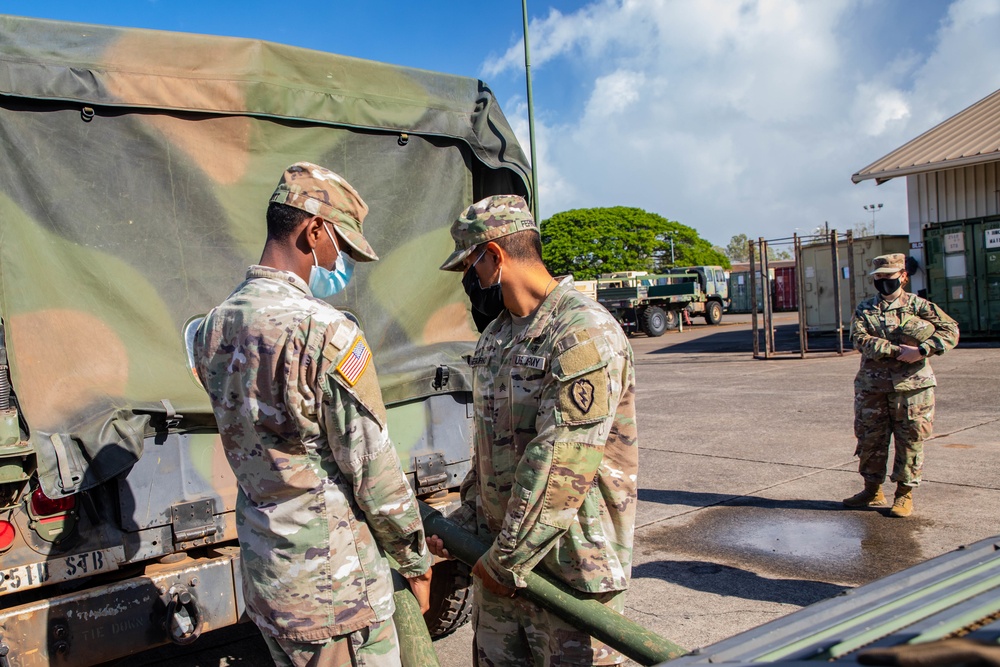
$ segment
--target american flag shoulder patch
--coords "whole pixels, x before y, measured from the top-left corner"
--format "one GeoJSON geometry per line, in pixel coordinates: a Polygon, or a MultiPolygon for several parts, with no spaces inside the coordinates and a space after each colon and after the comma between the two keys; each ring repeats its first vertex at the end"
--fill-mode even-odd
{"type": "Polygon", "coordinates": [[[336,367],[336,371],[342,376],[349,386],[353,387],[357,382],[369,365],[371,360],[371,352],[362,335],[358,335],[352,344],[348,353],[336,367]]]}

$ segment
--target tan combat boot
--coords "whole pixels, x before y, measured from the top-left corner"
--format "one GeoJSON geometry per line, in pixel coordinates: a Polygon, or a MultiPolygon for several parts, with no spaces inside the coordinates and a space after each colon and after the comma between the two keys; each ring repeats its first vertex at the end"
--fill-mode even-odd
{"type": "Polygon", "coordinates": [[[886,504],[886,499],[879,484],[866,481],[864,490],[842,501],[845,506],[854,508],[882,506],[886,504]]]}
{"type": "Polygon", "coordinates": [[[898,484],[893,505],[890,511],[890,515],[894,517],[907,517],[911,515],[913,507],[912,498],[912,491],[913,487],[901,484],[898,484]]]}

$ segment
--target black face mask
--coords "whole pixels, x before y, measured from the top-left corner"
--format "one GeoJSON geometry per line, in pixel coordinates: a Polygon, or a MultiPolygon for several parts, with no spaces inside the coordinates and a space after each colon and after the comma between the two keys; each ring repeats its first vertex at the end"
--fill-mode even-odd
{"type": "Polygon", "coordinates": [[[462,280],[463,286],[472,306],[472,315],[477,328],[480,333],[498,316],[502,313],[505,308],[499,279],[497,283],[487,288],[482,288],[473,264],[466,271],[462,280]]]}
{"type": "Polygon", "coordinates": [[[882,296],[888,296],[896,292],[901,286],[901,278],[895,278],[893,279],[876,279],[873,281],[876,289],[882,296]]]}

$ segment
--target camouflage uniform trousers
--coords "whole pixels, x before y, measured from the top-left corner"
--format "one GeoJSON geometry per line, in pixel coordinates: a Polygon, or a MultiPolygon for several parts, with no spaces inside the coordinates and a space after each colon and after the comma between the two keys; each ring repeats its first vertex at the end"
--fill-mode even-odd
{"type": "MultiPolygon", "coordinates": [[[[480,667],[555,667],[563,665],[612,665],[624,663],[625,656],[562,620],[555,614],[520,596],[512,599],[497,596],[483,589],[479,580],[474,578],[474,605],[472,620],[474,632],[473,652],[475,666],[480,667]]],[[[620,613],[624,613],[625,591],[589,594],[589,597],[620,613]]]]}
{"type": "Polygon", "coordinates": [[[916,486],[920,484],[923,461],[923,441],[931,435],[934,412],[934,387],[929,387],[909,391],[887,392],[857,390],[855,396],[855,433],[858,442],[855,454],[860,458],[859,471],[866,481],[881,484],[885,481],[890,437],[894,440],[894,463],[890,480],[909,486],[916,486]]]}
{"type": "Polygon", "coordinates": [[[333,637],[321,642],[304,642],[279,639],[263,635],[276,666],[281,667],[400,667],[400,656],[396,631],[391,618],[386,620],[347,634],[333,637]]]}

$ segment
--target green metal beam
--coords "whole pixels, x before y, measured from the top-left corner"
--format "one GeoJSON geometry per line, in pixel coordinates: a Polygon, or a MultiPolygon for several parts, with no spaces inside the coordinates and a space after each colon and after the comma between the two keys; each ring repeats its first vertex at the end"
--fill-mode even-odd
{"type": "MultiPolygon", "coordinates": [[[[617,650],[642,665],[655,665],[686,654],[683,648],[637,624],[627,618],[591,599],[580,599],[575,591],[535,571],[523,575],[528,587],[518,590],[518,594],[557,613],[564,620],[617,650]]],[[[420,509],[426,534],[440,537],[451,555],[471,567],[489,549],[488,545],[446,518],[439,512],[421,502],[420,509]]]]}

